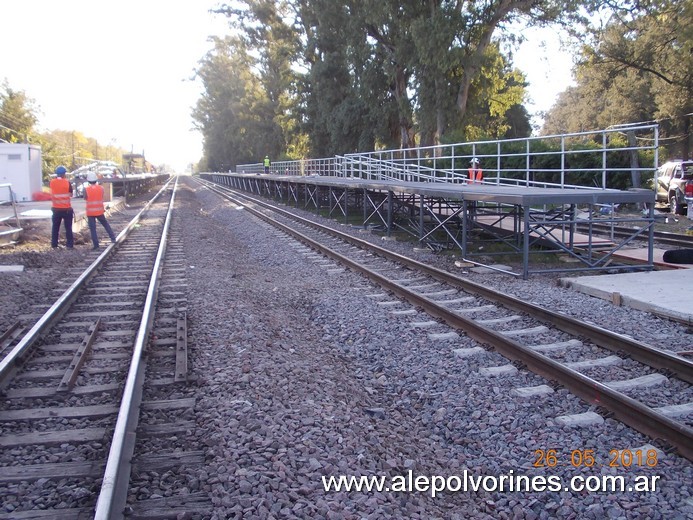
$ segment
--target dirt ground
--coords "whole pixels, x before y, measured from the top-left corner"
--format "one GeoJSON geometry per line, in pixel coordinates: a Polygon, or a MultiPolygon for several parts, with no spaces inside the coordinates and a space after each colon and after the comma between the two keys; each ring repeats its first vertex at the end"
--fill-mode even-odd
{"type": "MultiPolygon", "coordinates": [[[[684,234],[688,231],[693,232],[693,221],[684,215],[673,215],[667,210],[655,209],[655,231],[659,232],[680,233],[684,234]]],[[[614,217],[618,219],[633,217],[635,219],[641,218],[640,213],[630,210],[618,211],[614,217]]],[[[598,223],[601,219],[598,215],[594,221],[598,223]]],[[[627,222],[623,223],[618,224],[628,226],[627,222]]],[[[608,216],[603,219],[607,220],[608,216]]]]}
{"type": "MultiPolygon", "coordinates": [[[[69,270],[74,267],[85,268],[94,257],[88,227],[73,225],[75,247],[71,250],[63,248],[51,249],[51,219],[39,220],[22,220],[21,224],[23,231],[17,243],[0,246],[0,266],[22,266],[22,270],[0,273],[0,334],[4,332],[23,315],[33,314],[38,306],[52,304],[55,298],[54,288],[64,286],[67,281],[74,282],[74,275],[68,275],[69,270]]],[[[61,230],[60,243],[65,244],[64,229],[61,230]]]]}
{"type": "Polygon", "coordinates": [[[655,231],[662,231],[674,233],[687,233],[685,232],[693,233],[693,220],[688,219],[686,216],[675,216],[667,215],[664,219],[660,218],[656,219],[655,224],[655,231]]]}
{"type": "MultiPolygon", "coordinates": [[[[17,242],[13,244],[6,244],[0,245],[0,265],[22,264],[26,267],[35,267],[46,262],[31,262],[27,265],[23,260],[31,259],[35,254],[45,255],[71,253],[62,249],[52,250],[50,243],[51,237],[51,225],[50,220],[25,220],[21,223],[23,230],[17,242]]],[[[75,251],[78,251],[80,247],[92,244],[87,227],[74,231],[75,251]]],[[[64,244],[64,230],[61,230],[61,243],[64,244]]]]}

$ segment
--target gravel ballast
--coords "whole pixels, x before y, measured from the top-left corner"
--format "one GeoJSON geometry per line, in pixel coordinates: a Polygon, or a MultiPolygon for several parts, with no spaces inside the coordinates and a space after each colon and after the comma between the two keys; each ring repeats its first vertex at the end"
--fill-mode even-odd
{"type": "MultiPolygon", "coordinates": [[[[369,518],[513,518],[667,518],[693,518],[691,462],[659,451],[656,467],[638,466],[608,467],[617,450],[633,449],[655,442],[610,418],[590,427],[561,426],[557,417],[597,410],[560,388],[546,396],[529,398],[513,397],[512,389],[547,384],[546,380],[521,368],[513,375],[486,376],[481,369],[510,364],[501,355],[486,350],[465,358],[453,351],[481,346],[460,332],[457,338],[431,340],[429,334],[451,332],[446,326],[418,327],[413,324],[431,319],[423,314],[397,316],[371,296],[383,290],[337,264],[310,257],[310,252],[286,236],[186,179],[177,197],[187,266],[188,324],[191,372],[199,378],[195,383],[198,449],[206,450],[206,465],[194,478],[214,502],[213,518],[369,518]],[[418,491],[324,491],[323,476],[383,476],[392,484],[422,477],[470,477],[561,477],[561,491],[507,491],[477,491],[418,491]],[[637,476],[660,477],[655,491],[564,491],[572,477],[620,476],[631,486],[637,476]],[[591,467],[571,465],[571,455],[594,454],[597,464],[591,467]],[[557,458],[555,467],[533,467],[551,449],[557,458]]],[[[603,326],[614,322],[618,331],[663,348],[691,345],[684,326],[558,287],[555,276],[537,276],[524,281],[504,275],[466,273],[469,279],[603,326]]],[[[58,271],[55,259],[80,259],[79,251],[40,251],[54,261],[35,260],[21,273],[2,275],[14,294],[2,296],[2,325],[30,309],[58,271]]],[[[412,244],[382,241],[374,235],[358,235],[405,254],[452,269],[454,258],[412,252],[412,244]]],[[[26,253],[2,252],[0,263],[19,264],[26,253]]]]}

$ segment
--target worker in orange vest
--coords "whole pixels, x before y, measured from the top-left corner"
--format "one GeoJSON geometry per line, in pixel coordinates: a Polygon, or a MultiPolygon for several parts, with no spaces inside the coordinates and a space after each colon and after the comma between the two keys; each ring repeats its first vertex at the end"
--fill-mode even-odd
{"type": "Polygon", "coordinates": [[[87,176],[88,185],[85,190],[86,210],[89,228],[94,250],[99,249],[99,242],[96,227],[96,221],[98,220],[104,228],[110,238],[112,243],[115,243],[116,239],[115,235],[105,216],[104,200],[104,189],[102,185],[97,184],[98,177],[94,172],[90,172],[87,176]]]}
{"type": "Polygon", "coordinates": [[[74,212],[71,203],[71,198],[73,191],[72,184],[65,177],[68,170],[63,166],[58,166],[55,170],[56,177],[50,181],[50,189],[52,205],[52,226],[51,245],[54,249],[58,247],[58,242],[61,223],[64,223],[66,238],[66,247],[71,250],[74,245],[74,239],[72,227],[74,216],[74,212]]]}
{"type": "Polygon", "coordinates": [[[483,179],[483,172],[479,165],[479,159],[475,157],[470,160],[470,167],[468,171],[469,175],[469,184],[482,183],[483,179]]]}

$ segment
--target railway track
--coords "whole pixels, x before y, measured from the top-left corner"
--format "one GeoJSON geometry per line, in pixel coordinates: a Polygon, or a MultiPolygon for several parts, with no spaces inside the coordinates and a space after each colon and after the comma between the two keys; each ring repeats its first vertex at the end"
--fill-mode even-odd
{"type": "MultiPolygon", "coordinates": [[[[412,320],[410,326],[428,330],[430,339],[455,339],[458,329],[509,359],[506,365],[485,368],[489,375],[511,375],[524,366],[553,382],[562,385],[587,402],[601,408],[603,415],[594,413],[556,418],[557,422],[566,424],[600,422],[605,414],[617,418],[666,448],[674,447],[684,457],[693,460],[693,432],[690,419],[693,414],[693,402],[690,384],[693,380],[693,363],[675,353],[664,351],[627,337],[496,291],[389,251],[235,191],[205,182],[206,186],[292,236],[320,255],[362,274],[382,287],[386,291],[371,295],[395,317],[412,320]],[[665,400],[656,389],[666,384],[670,397],[665,400]],[[419,309],[423,309],[429,317],[423,320],[419,309]],[[616,369],[620,377],[612,378],[616,369]]],[[[536,387],[514,389],[521,395],[534,398],[554,390],[549,384],[536,387]]],[[[480,355],[484,348],[456,349],[454,354],[461,357],[480,355]]],[[[642,449],[648,452],[656,448],[649,446],[642,449]]]]}
{"type": "MultiPolygon", "coordinates": [[[[195,391],[175,381],[184,380],[186,355],[175,355],[186,350],[185,262],[177,235],[175,210],[170,218],[167,234],[163,207],[156,203],[150,215],[132,226],[132,233],[119,239],[118,245],[99,255],[117,262],[119,251],[133,256],[109,283],[105,266],[79,290],[80,297],[70,302],[50,330],[37,336],[34,346],[52,357],[26,356],[6,385],[0,413],[21,411],[27,418],[0,421],[0,443],[11,435],[27,437],[34,432],[38,435],[73,435],[76,430],[103,430],[93,441],[87,434],[72,442],[24,444],[1,450],[0,470],[1,518],[146,518],[209,517],[214,509],[207,495],[187,470],[205,464],[195,425],[195,391]],[[114,411],[127,392],[128,354],[141,347],[146,365],[135,370],[135,380],[146,372],[140,398],[133,393],[130,402],[141,401],[138,413],[114,411]],[[72,390],[56,391],[81,344],[91,341],[92,353],[79,371],[72,390]],[[144,248],[129,241],[138,233],[150,234],[150,224],[168,236],[165,255],[159,250],[146,254],[144,248]],[[157,259],[164,260],[157,276],[146,279],[136,266],[156,265],[157,259]],[[113,451],[118,430],[127,441],[112,453],[116,471],[109,471],[106,455],[113,451]],[[139,424],[118,428],[119,414],[135,415],[139,424]],[[43,372],[43,378],[23,377],[28,371],[43,372]],[[26,392],[33,396],[11,396],[11,392],[26,392]],[[128,305],[131,291],[139,295],[128,305]],[[86,294],[89,298],[70,310],[86,294]]],[[[679,366],[678,356],[651,349],[629,338],[595,327],[591,337],[574,320],[507,295],[498,296],[484,287],[385,251],[374,250],[347,235],[334,238],[327,229],[318,232],[308,220],[298,228],[291,214],[267,216],[260,204],[233,194],[234,199],[303,243],[294,245],[297,253],[337,271],[345,266],[363,272],[387,289],[366,294],[393,317],[427,334],[430,340],[454,343],[459,329],[488,346],[500,340],[500,347],[511,362],[484,368],[491,374],[510,374],[526,365],[553,382],[539,387],[514,389],[530,396],[555,389],[555,364],[578,363],[567,368],[579,374],[577,384],[562,383],[588,402],[649,434],[653,444],[633,449],[645,458],[671,446],[690,458],[690,414],[690,364],[679,366]],[[580,365],[596,359],[622,364],[623,377],[607,380],[599,377],[608,367],[580,365]],[[655,409],[665,422],[647,422],[640,409],[655,409]],[[670,401],[664,402],[658,394],[662,384],[667,384],[670,401]],[[626,394],[626,407],[613,399],[612,392],[626,394]],[[619,351],[620,362],[610,353],[603,354],[604,346],[619,351]],[[543,350],[548,361],[528,355],[543,350]],[[624,382],[632,388],[613,390],[624,382]]],[[[14,331],[0,342],[8,341],[5,352],[14,350],[18,343],[9,336],[19,334],[23,339],[32,333],[14,331]]],[[[454,356],[477,356],[484,348],[454,349],[454,356]]],[[[156,242],[159,232],[151,231],[150,239],[156,242]]],[[[555,421],[576,419],[558,416],[555,421]]],[[[83,274],[75,268],[76,279],[83,274]]]]}
{"type": "Polygon", "coordinates": [[[78,271],[75,281],[29,329],[21,331],[21,324],[4,336],[0,375],[3,400],[0,409],[0,487],[3,497],[0,518],[15,519],[40,518],[122,518],[125,513],[134,518],[151,518],[159,514],[175,517],[182,512],[209,509],[207,497],[189,495],[186,507],[174,495],[140,502],[136,480],[139,471],[174,471],[179,465],[200,463],[199,453],[170,445],[167,434],[191,430],[195,399],[183,396],[178,384],[188,378],[183,258],[180,245],[171,229],[174,218],[175,187],[168,183],[118,235],[118,241],[101,252],[84,272],[78,271]]]}
{"type": "MultiPolygon", "coordinates": [[[[653,236],[655,243],[668,246],[683,248],[693,248],[693,236],[684,234],[659,231],[654,231],[653,236]]],[[[632,236],[633,231],[627,227],[623,226],[614,226],[607,224],[602,224],[598,222],[591,223],[592,232],[606,237],[625,238],[632,236]]],[[[577,229],[582,232],[589,232],[588,226],[577,225],[577,229]]]]}

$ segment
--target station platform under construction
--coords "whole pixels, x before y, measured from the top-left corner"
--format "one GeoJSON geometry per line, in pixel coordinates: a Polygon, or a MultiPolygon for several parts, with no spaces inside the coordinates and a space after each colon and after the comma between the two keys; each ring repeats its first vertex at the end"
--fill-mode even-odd
{"type": "Polygon", "coordinates": [[[346,223],[382,231],[386,235],[403,234],[434,250],[458,248],[465,261],[478,265],[489,265],[489,258],[515,256],[523,263],[521,276],[550,271],[629,271],[653,269],[654,193],[646,189],[619,190],[570,187],[536,187],[493,182],[469,184],[461,182],[409,182],[402,180],[377,180],[344,176],[223,173],[203,173],[200,177],[215,183],[341,220],[346,223]],[[633,232],[625,238],[604,239],[591,231],[596,221],[601,225],[627,226],[633,232]],[[648,252],[637,262],[629,262],[621,252],[635,244],[648,252]],[[627,217],[613,211],[613,207],[626,206],[650,209],[644,213],[636,211],[627,217]],[[547,260],[547,255],[559,255],[564,261],[547,260]]]}

